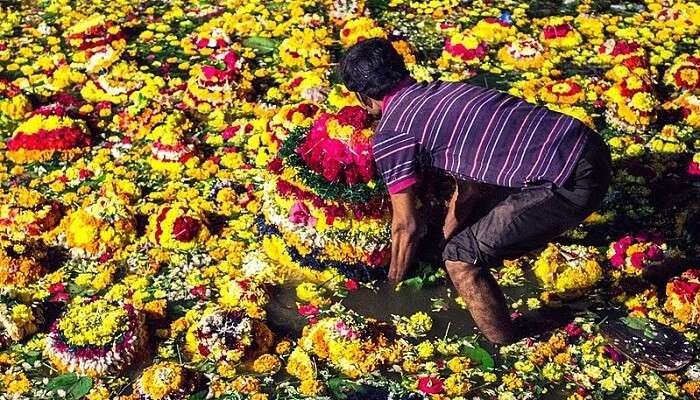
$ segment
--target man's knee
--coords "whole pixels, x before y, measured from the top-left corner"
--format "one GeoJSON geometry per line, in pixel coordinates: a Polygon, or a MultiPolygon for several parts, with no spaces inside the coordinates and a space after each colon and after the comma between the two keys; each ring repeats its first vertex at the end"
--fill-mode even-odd
{"type": "Polygon", "coordinates": [[[497,261],[498,257],[493,254],[485,245],[481,245],[478,238],[474,235],[470,228],[467,228],[456,236],[449,240],[444,249],[442,255],[443,260],[446,264],[450,261],[464,263],[481,268],[487,268],[493,266],[497,261]]]}

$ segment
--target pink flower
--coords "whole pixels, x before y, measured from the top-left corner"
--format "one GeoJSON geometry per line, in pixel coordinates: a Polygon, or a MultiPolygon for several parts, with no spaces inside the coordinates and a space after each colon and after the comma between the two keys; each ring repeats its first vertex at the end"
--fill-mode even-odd
{"type": "Polygon", "coordinates": [[[644,267],[644,263],[645,255],[643,252],[636,252],[631,255],[630,260],[631,264],[636,268],[638,269],[642,269],[644,267]]]}
{"type": "Polygon", "coordinates": [[[620,253],[616,253],[613,257],[611,257],[610,261],[613,266],[614,267],[619,268],[624,265],[625,259],[620,253]]]}
{"type": "Polygon", "coordinates": [[[316,219],[312,217],[308,208],[304,203],[300,201],[296,201],[291,208],[289,212],[289,219],[292,223],[296,224],[311,225],[315,225],[316,219]]]}
{"type": "Polygon", "coordinates": [[[614,361],[618,363],[624,362],[625,360],[625,356],[619,352],[609,345],[605,345],[604,348],[604,353],[614,361]]]}
{"type": "Polygon", "coordinates": [[[428,394],[437,394],[442,393],[444,389],[442,381],[438,377],[428,376],[423,376],[418,378],[418,389],[422,392],[428,394]]]}
{"type": "Polygon", "coordinates": [[[664,258],[664,253],[662,249],[658,246],[656,245],[652,245],[647,249],[646,253],[646,257],[653,261],[659,261],[664,258]]]}
{"type": "Polygon", "coordinates": [[[576,337],[580,336],[583,332],[583,331],[579,326],[574,323],[570,323],[566,325],[564,329],[568,336],[571,337],[576,337]]]}
{"type": "Polygon", "coordinates": [[[343,321],[340,321],[336,323],[335,328],[337,333],[341,336],[351,340],[357,339],[360,335],[354,330],[350,327],[346,325],[343,321]]]}
{"type": "Polygon", "coordinates": [[[298,307],[298,313],[303,316],[308,317],[317,317],[320,311],[317,306],[310,304],[305,304],[298,307]]]}

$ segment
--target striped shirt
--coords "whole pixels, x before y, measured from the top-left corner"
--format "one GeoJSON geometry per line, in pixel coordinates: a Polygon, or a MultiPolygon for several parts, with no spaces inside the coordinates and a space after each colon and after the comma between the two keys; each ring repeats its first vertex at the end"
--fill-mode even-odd
{"type": "Polygon", "coordinates": [[[535,183],[562,186],[572,171],[587,139],[585,125],[576,119],[496,90],[465,83],[438,82],[422,83],[406,80],[384,98],[382,115],[372,141],[372,146],[376,165],[392,195],[416,183],[420,167],[434,167],[458,178],[511,187],[523,187],[535,183]]]}

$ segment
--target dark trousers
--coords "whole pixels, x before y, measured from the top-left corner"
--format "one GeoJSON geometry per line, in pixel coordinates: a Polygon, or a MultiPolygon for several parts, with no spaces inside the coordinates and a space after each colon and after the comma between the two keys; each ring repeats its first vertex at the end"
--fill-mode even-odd
{"type": "Polygon", "coordinates": [[[562,187],[553,187],[546,184],[522,188],[490,187],[491,201],[478,207],[472,215],[471,223],[447,242],[443,252],[443,260],[460,261],[489,268],[497,266],[502,260],[516,258],[528,252],[543,246],[570,228],[577,225],[600,206],[611,181],[611,162],[609,149],[601,137],[593,131],[587,129],[589,137],[581,155],[571,175],[562,187]]]}

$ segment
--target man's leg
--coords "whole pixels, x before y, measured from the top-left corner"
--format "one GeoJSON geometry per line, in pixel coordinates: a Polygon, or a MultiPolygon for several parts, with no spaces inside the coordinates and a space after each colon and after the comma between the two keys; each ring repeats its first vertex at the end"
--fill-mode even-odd
{"type": "Polygon", "coordinates": [[[477,326],[490,342],[498,344],[505,344],[513,342],[517,339],[503,293],[489,270],[464,262],[447,260],[445,265],[451,279],[459,294],[465,302],[477,326]]]}
{"type": "Polygon", "coordinates": [[[464,299],[477,326],[490,341],[499,344],[510,343],[520,338],[521,334],[515,331],[504,296],[489,268],[497,265],[505,258],[515,258],[544,245],[570,227],[580,222],[587,214],[587,210],[582,210],[548,188],[537,188],[516,193],[509,196],[478,221],[463,230],[449,241],[443,253],[443,259],[451,279],[460,295],[464,299]]]}

